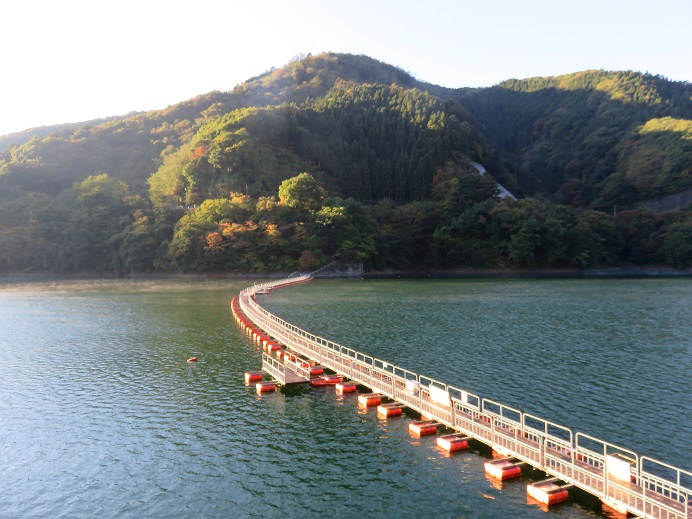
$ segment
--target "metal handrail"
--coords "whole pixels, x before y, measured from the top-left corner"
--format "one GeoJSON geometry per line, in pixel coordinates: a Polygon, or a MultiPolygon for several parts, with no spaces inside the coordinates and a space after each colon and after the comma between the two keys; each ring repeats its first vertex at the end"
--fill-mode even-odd
{"type": "Polygon", "coordinates": [[[686,487],[681,483],[683,475],[688,481],[692,481],[692,472],[681,469],[645,456],[641,456],[640,460],[639,481],[645,492],[652,485],[656,488],[660,488],[660,491],[653,490],[655,493],[666,495],[670,498],[679,503],[684,504],[685,512],[688,516],[692,510],[692,495],[689,488],[686,487]],[[644,469],[647,462],[659,467],[672,471],[675,474],[676,480],[675,484],[669,481],[644,469]]]}
{"type": "MultiPolygon", "coordinates": [[[[312,334],[276,316],[260,306],[253,297],[257,285],[241,291],[239,301],[241,309],[257,324],[299,353],[313,358],[325,366],[401,401],[416,411],[424,412],[432,418],[490,445],[499,445],[513,455],[600,497],[618,501],[632,512],[649,516],[654,508],[664,510],[669,518],[689,517],[691,489],[681,483],[682,476],[692,478],[692,473],[647,457],[640,457],[633,451],[568,428],[435,380],[312,334]],[[642,489],[641,494],[608,477],[607,457],[613,450],[617,454],[632,456],[634,464],[633,476],[642,489]],[[677,476],[675,482],[644,470],[645,461],[670,470],[677,476]],[[668,504],[661,499],[668,499],[684,505],[684,514],[668,504]],[[585,440],[602,446],[602,453],[584,446],[585,440]],[[613,497],[611,494],[627,498],[626,502],[613,497]],[[520,437],[530,443],[519,443],[520,437]]],[[[275,288],[309,280],[310,274],[259,285],[263,288],[275,288]]]]}
{"type": "Polygon", "coordinates": [[[263,366],[267,371],[269,373],[277,379],[280,383],[285,384],[286,379],[285,374],[285,366],[267,354],[263,354],[263,366]]]}

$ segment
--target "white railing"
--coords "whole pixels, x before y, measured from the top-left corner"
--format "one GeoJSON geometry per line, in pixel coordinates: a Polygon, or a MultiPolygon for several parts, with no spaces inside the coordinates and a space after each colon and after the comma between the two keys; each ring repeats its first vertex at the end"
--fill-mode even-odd
{"type": "Polygon", "coordinates": [[[263,354],[263,365],[262,369],[274,377],[279,383],[284,384],[286,383],[286,377],[285,372],[286,368],[285,365],[280,362],[267,354],[263,354]]]}
{"type": "Polygon", "coordinates": [[[418,374],[312,334],[270,313],[258,304],[253,295],[261,289],[274,289],[311,280],[310,274],[251,287],[240,292],[239,303],[242,311],[257,325],[292,350],[384,395],[405,404],[410,408],[474,438],[509,456],[515,457],[597,496],[606,502],[624,507],[631,512],[647,518],[688,519],[692,516],[692,473],[637,454],[629,450],[581,433],[574,433],[565,427],[418,374]],[[616,462],[625,467],[626,475],[615,471],[616,462]]]}

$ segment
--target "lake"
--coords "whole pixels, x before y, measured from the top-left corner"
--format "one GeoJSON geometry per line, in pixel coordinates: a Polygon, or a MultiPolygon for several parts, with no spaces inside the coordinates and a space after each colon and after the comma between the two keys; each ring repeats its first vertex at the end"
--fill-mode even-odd
{"type": "MultiPolygon", "coordinates": [[[[411,438],[406,427],[411,417],[383,420],[372,410],[360,410],[354,395],[337,396],[332,388],[294,387],[262,397],[244,384],[243,373],[261,367],[261,352],[234,324],[229,308],[230,299],[253,281],[189,279],[0,284],[0,517],[322,517],[328,514],[346,517],[419,517],[424,514],[451,518],[546,517],[540,507],[527,505],[525,485],[536,473],[500,486],[487,479],[482,468],[489,453],[481,447],[449,457],[436,448],[434,438],[411,438]],[[185,362],[193,354],[201,360],[195,364],[185,362]]],[[[275,291],[261,299],[268,309],[304,329],[394,364],[691,471],[692,434],[689,427],[692,362],[690,315],[692,283],[686,279],[403,280],[323,280],[275,291]]],[[[549,514],[569,518],[602,517],[596,502],[577,493],[568,504],[554,507],[549,514]]]]}

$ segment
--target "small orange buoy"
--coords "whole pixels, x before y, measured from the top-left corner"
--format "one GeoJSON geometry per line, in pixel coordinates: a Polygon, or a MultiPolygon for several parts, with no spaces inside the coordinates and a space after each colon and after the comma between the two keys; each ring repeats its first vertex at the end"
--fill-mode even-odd
{"type": "Polygon", "coordinates": [[[465,450],[468,448],[468,443],[467,439],[455,434],[453,435],[448,435],[437,438],[437,446],[449,452],[453,452],[465,450]]]}
{"type": "Polygon", "coordinates": [[[437,426],[434,422],[428,421],[420,421],[418,422],[414,422],[409,424],[409,431],[412,435],[417,436],[433,435],[437,433],[437,426]]]}
{"type": "Polygon", "coordinates": [[[377,408],[378,415],[381,415],[387,417],[393,416],[397,416],[401,415],[403,411],[401,406],[398,404],[381,404],[377,408]]]}
{"type": "Polygon", "coordinates": [[[262,382],[258,382],[256,385],[256,389],[258,393],[271,392],[275,391],[276,389],[275,383],[271,381],[266,381],[262,382]]]}
{"type": "Polygon", "coordinates": [[[498,479],[503,480],[514,478],[521,476],[521,466],[520,466],[506,458],[504,459],[497,459],[485,463],[485,470],[487,474],[498,479]]]}
{"type": "Polygon", "coordinates": [[[324,371],[322,367],[320,366],[310,367],[310,375],[312,376],[316,376],[323,375],[324,371]]]}
{"type": "Polygon", "coordinates": [[[335,387],[337,394],[352,393],[357,391],[357,387],[355,383],[346,381],[347,382],[341,382],[337,383],[335,387]]]}
{"type": "Polygon", "coordinates": [[[321,387],[326,386],[329,384],[328,383],[324,378],[320,377],[312,377],[310,380],[310,385],[314,387],[321,387]]]}
{"type": "Polygon", "coordinates": [[[380,395],[372,393],[367,394],[362,394],[358,396],[358,400],[359,404],[366,406],[379,406],[381,402],[381,398],[380,395]]]}
{"type": "Polygon", "coordinates": [[[191,357],[187,359],[187,362],[198,362],[198,357],[191,357]]]}
{"type": "Polygon", "coordinates": [[[541,503],[549,506],[567,501],[569,497],[567,489],[562,487],[551,481],[545,481],[527,485],[527,495],[541,503]]]}
{"type": "Polygon", "coordinates": [[[252,382],[262,381],[263,373],[261,372],[245,372],[245,383],[248,384],[252,382]]]}
{"type": "Polygon", "coordinates": [[[339,383],[343,381],[343,377],[339,375],[324,375],[322,378],[327,381],[328,384],[335,384],[339,383]]]}

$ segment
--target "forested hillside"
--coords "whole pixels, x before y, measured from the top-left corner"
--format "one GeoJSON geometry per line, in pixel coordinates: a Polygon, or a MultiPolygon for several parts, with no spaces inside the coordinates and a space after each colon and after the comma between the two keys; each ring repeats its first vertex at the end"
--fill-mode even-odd
{"type": "Polygon", "coordinates": [[[587,71],[558,77],[507,81],[488,89],[466,91],[456,96],[473,115],[481,130],[514,160],[516,173],[525,180],[526,193],[555,195],[557,200],[575,206],[610,210],[614,206],[629,207],[638,202],[680,192],[692,186],[692,84],[672,82],[658,76],[628,72],[587,71]]]}
{"type": "Polygon", "coordinates": [[[558,77],[506,82],[491,88],[452,90],[418,82],[403,71],[364,56],[325,54],[302,59],[254,78],[227,92],[211,92],[162,110],[26,132],[0,140],[6,149],[0,152],[0,271],[105,272],[198,271],[267,271],[312,268],[336,258],[344,262],[363,262],[368,269],[445,269],[459,267],[558,266],[589,267],[629,263],[692,266],[692,234],[689,209],[664,213],[635,208],[640,202],[687,191],[692,183],[692,91],[689,85],[642,74],[593,71],[558,77]],[[498,198],[498,181],[519,199],[498,198]],[[470,162],[482,163],[492,176],[479,174],[470,162]]]}
{"type": "Polygon", "coordinates": [[[307,171],[319,176],[329,191],[365,202],[371,202],[388,198],[400,202],[429,197],[434,171],[447,161],[465,159],[482,152],[481,137],[466,120],[460,108],[415,89],[370,84],[356,85],[341,81],[321,97],[308,99],[300,105],[289,104],[235,110],[202,127],[189,142],[164,160],[164,164],[150,180],[152,200],[171,204],[184,197],[188,205],[232,191],[242,191],[254,194],[273,194],[280,182],[298,171],[307,171]]]}

